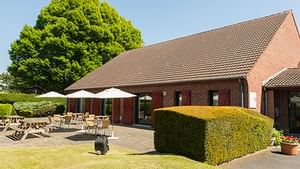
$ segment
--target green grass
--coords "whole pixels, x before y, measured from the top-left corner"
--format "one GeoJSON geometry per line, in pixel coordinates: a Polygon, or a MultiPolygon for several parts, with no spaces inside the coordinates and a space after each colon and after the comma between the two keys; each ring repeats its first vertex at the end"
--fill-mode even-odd
{"type": "Polygon", "coordinates": [[[40,147],[18,148],[0,148],[0,157],[3,161],[0,167],[2,169],[20,169],[18,168],[27,169],[81,169],[128,169],[132,168],[137,169],[158,169],[162,168],[175,169],[191,169],[195,168],[200,169],[215,169],[219,168],[188,159],[182,156],[170,155],[146,154],[141,154],[136,151],[113,145],[110,145],[111,150],[105,155],[97,155],[93,154],[93,145],[89,144],[84,144],[82,145],[63,146],[51,147],[40,147]]]}

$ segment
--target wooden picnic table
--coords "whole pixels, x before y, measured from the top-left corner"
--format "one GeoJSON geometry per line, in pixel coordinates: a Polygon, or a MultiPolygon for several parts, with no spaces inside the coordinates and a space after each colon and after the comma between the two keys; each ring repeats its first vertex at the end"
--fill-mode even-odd
{"type": "Polygon", "coordinates": [[[20,125],[19,121],[24,119],[24,116],[14,115],[7,115],[9,116],[4,116],[4,120],[5,126],[3,130],[3,132],[6,132],[9,128],[18,126],[19,125],[20,125]]]}
{"type": "Polygon", "coordinates": [[[49,130],[47,127],[47,125],[50,123],[44,120],[36,119],[23,119],[25,120],[20,120],[20,125],[16,127],[10,127],[16,132],[12,135],[15,136],[23,135],[21,139],[21,140],[25,140],[28,135],[30,134],[34,135],[38,137],[50,136],[49,131],[49,130]]]}
{"type": "Polygon", "coordinates": [[[24,119],[24,116],[14,115],[8,115],[3,117],[6,119],[12,120],[10,121],[14,123],[20,122],[19,121],[24,119]]]}

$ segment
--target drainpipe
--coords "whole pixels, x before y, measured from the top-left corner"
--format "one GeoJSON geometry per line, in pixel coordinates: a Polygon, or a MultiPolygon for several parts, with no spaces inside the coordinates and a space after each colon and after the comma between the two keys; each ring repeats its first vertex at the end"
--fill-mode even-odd
{"type": "Polygon", "coordinates": [[[238,81],[240,85],[240,98],[241,102],[240,103],[241,108],[242,107],[246,106],[244,104],[244,86],[243,79],[238,79],[238,81]]]}
{"type": "Polygon", "coordinates": [[[263,92],[264,90],[264,114],[268,116],[269,115],[268,108],[268,93],[266,88],[265,86],[263,92]]]}

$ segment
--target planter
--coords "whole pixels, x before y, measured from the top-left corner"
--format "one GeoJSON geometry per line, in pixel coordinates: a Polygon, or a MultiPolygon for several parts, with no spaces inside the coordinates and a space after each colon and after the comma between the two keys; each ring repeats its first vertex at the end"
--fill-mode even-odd
{"type": "Polygon", "coordinates": [[[283,154],[292,155],[297,155],[298,151],[298,144],[293,144],[281,142],[281,151],[283,154]]]}

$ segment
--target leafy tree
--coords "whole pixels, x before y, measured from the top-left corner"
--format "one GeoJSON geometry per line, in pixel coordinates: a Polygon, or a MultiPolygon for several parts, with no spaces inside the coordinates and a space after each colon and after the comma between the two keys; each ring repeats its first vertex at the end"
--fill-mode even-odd
{"type": "Polygon", "coordinates": [[[13,76],[11,76],[8,72],[4,72],[0,74],[0,89],[5,91],[9,90],[13,90],[13,76]]]}
{"type": "Polygon", "coordinates": [[[15,77],[14,83],[19,90],[25,92],[29,92],[36,91],[41,92],[53,90],[60,91],[85,75],[108,61],[122,52],[128,50],[141,47],[143,44],[140,31],[132,26],[131,22],[120,16],[116,10],[111,7],[108,3],[95,0],[52,0],[48,6],[41,10],[34,27],[29,25],[25,25],[18,39],[11,44],[11,48],[9,52],[12,63],[7,70],[15,77]]]}

